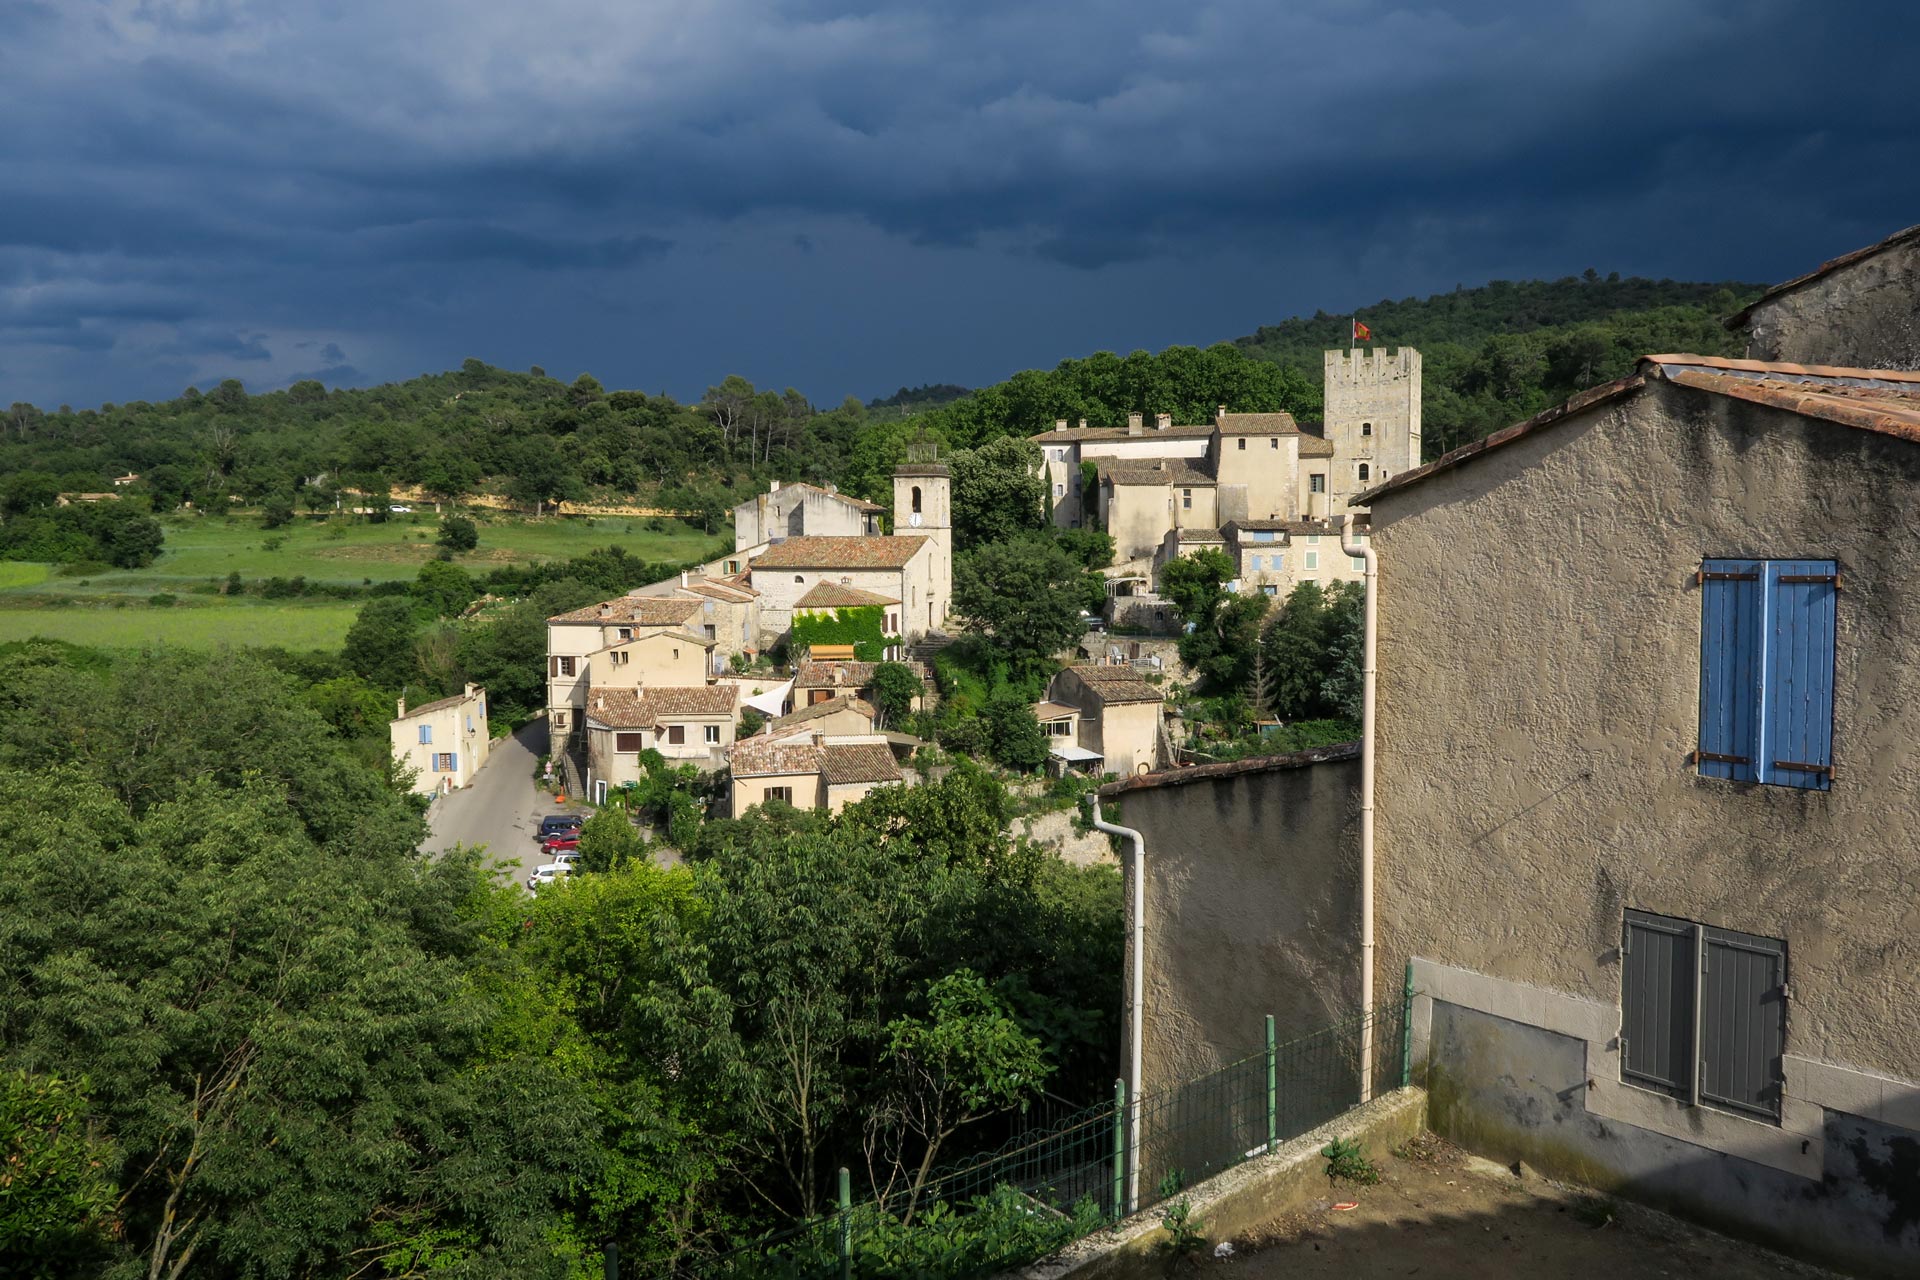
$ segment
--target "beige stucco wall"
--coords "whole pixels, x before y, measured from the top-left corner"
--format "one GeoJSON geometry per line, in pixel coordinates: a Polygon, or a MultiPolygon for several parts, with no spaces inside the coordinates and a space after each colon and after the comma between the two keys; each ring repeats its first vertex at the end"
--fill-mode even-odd
{"type": "Polygon", "coordinates": [[[759,495],[736,506],[733,513],[736,550],[743,550],[774,539],[796,536],[856,536],[867,532],[871,515],[833,495],[807,488],[787,486],[759,495]]]}
{"type": "Polygon", "coordinates": [[[826,786],[827,806],[830,812],[837,814],[847,806],[864,799],[875,790],[882,787],[905,785],[904,783],[869,782],[826,786]]]}
{"type": "Polygon", "coordinates": [[[1269,436],[1221,435],[1215,443],[1218,450],[1217,478],[1222,489],[1232,488],[1240,493],[1239,501],[1231,504],[1222,496],[1217,517],[1223,522],[1229,518],[1284,519],[1294,516],[1298,486],[1299,436],[1275,434],[1269,436]]]}
{"type": "Polygon", "coordinates": [[[874,731],[873,720],[849,707],[843,706],[830,713],[805,721],[805,727],[828,737],[841,738],[851,735],[871,735],[874,731]]]}
{"type": "MultiPolygon", "coordinates": [[[[622,752],[617,750],[616,730],[589,728],[587,732],[589,751],[589,785],[602,780],[612,787],[641,781],[646,774],[639,761],[640,751],[622,752]]],[[[619,733],[640,733],[642,750],[656,746],[651,730],[620,730],[619,733]]]]}
{"type": "Polygon", "coordinates": [[[447,785],[464,788],[487,758],[491,744],[484,691],[479,691],[457,704],[424,714],[390,721],[390,747],[393,754],[404,766],[418,771],[411,790],[419,794],[431,794],[447,785]],[[452,773],[434,770],[435,755],[453,753],[456,767],[452,773]],[[418,741],[421,726],[429,728],[433,742],[424,745],[418,741]]]}
{"type": "Polygon", "coordinates": [[[944,621],[948,605],[943,584],[936,582],[936,544],[929,538],[901,569],[775,568],[754,569],[753,586],[761,592],[758,611],[761,647],[769,647],[790,631],[795,603],[821,581],[842,584],[877,593],[900,602],[902,633],[910,641],[929,630],[929,608],[938,622],[944,621]]]}
{"type": "Polygon", "coordinates": [[[653,744],[670,762],[695,765],[704,770],[715,770],[725,766],[724,751],[734,740],[736,724],[733,714],[677,716],[662,719],[660,736],[653,744]],[[674,726],[684,727],[683,744],[672,744],[669,731],[674,726]],[[707,743],[705,730],[709,727],[715,728],[718,734],[716,743],[707,743]]]}
{"type": "Polygon", "coordinates": [[[1117,559],[1152,556],[1173,523],[1169,488],[1156,486],[1102,485],[1104,529],[1114,538],[1117,559]]]}
{"type": "Polygon", "coordinates": [[[1920,238],[1915,238],[1836,270],[1808,284],[1761,303],[1751,311],[1745,326],[1748,357],[1808,364],[1895,369],[1920,369],[1920,238]]]}
{"type": "Polygon", "coordinates": [[[746,778],[733,777],[731,794],[732,815],[736,817],[744,815],[748,809],[764,802],[768,788],[782,786],[790,787],[793,792],[792,804],[797,808],[807,810],[821,808],[823,801],[821,776],[816,773],[758,776],[746,778]]]}
{"type": "MultiPolygon", "coordinates": [[[[1148,1090],[1214,1070],[1260,1045],[1264,1015],[1274,1014],[1281,1040],[1290,1039],[1338,1020],[1358,1004],[1358,759],[1353,748],[1319,751],[1277,761],[1203,767],[1102,790],[1116,821],[1142,831],[1145,847],[1146,947],[1143,1079],[1148,1090]]],[[[1131,991],[1131,951],[1120,991],[1131,991]]]]}
{"type": "Polygon", "coordinates": [[[647,686],[698,686],[706,683],[708,649],[688,636],[677,633],[657,633],[598,651],[587,659],[587,679],[591,689],[632,689],[647,686]],[[626,663],[615,663],[615,653],[627,655],[626,663]]]}
{"type": "Polygon", "coordinates": [[[1099,745],[1083,744],[1104,754],[1104,769],[1125,777],[1143,768],[1151,769],[1157,761],[1157,738],[1163,707],[1162,703],[1126,703],[1102,706],[1097,719],[1090,718],[1081,720],[1083,740],[1091,725],[1099,740],[1099,745]]]}
{"type": "Polygon", "coordinates": [[[1376,503],[1374,518],[1381,566],[1378,794],[1379,997],[1396,992],[1408,954],[1618,1007],[1622,910],[1628,906],[1787,940],[1789,972],[1787,1054],[1920,1079],[1920,1024],[1912,980],[1920,959],[1920,864],[1913,855],[1920,801],[1912,728],[1920,722],[1920,597],[1914,593],[1913,547],[1920,541],[1920,446],[1657,383],[1624,402],[1598,407],[1376,503]],[[1828,793],[1699,778],[1686,760],[1697,741],[1700,598],[1692,576],[1704,557],[1728,556],[1837,558],[1846,584],[1839,602],[1833,789],[1828,793]]]}

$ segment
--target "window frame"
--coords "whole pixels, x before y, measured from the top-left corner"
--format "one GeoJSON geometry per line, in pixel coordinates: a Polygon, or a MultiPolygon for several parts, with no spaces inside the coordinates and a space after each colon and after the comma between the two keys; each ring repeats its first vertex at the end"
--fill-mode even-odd
{"type": "Polygon", "coordinates": [[[777,799],[789,805],[793,804],[794,788],[788,784],[780,786],[768,786],[763,789],[763,802],[777,799]]]}
{"type": "Polygon", "coordinates": [[[1309,493],[1322,494],[1326,492],[1326,473],[1312,472],[1309,475],[1309,493]]]}
{"type": "Polygon", "coordinates": [[[717,745],[721,742],[720,725],[709,724],[704,727],[704,742],[709,745],[717,745]]]}
{"type": "Polygon", "coordinates": [[[646,735],[640,731],[616,731],[614,735],[614,750],[616,754],[638,754],[645,750],[644,740],[646,735]]]}
{"type": "Polygon", "coordinates": [[[1700,593],[1699,716],[1692,765],[1697,776],[1804,790],[1830,791],[1834,777],[1840,571],[1836,559],[1704,558],[1694,580],[1700,593]]]}
{"type": "Polygon", "coordinates": [[[685,725],[666,725],[666,741],[668,745],[685,745],[685,725]]]}
{"type": "Polygon", "coordinates": [[[420,724],[418,728],[418,745],[432,745],[433,741],[431,724],[420,724]]]}

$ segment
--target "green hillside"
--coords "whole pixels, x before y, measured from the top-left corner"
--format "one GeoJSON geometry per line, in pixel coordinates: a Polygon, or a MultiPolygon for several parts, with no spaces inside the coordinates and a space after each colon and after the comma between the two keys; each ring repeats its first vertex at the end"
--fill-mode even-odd
{"type": "MultiPolygon", "coordinates": [[[[1740,355],[1740,339],[1720,323],[1767,287],[1739,282],[1696,283],[1588,274],[1554,281],[1500,281],[1422,299],[1382,300],[1356,313],[1372,330],[1375,345],[1417,347],[1423,356],[1425,444],[1428,458],[1541,411],[1582,389],[1625,374],[1640,355],[1673,350],[1712,355],[1740,355]]],[[[1242,352],[1320,380],[1323,350],[1348,345],[1350,316],[1318,313],[1262,328],[1233,342],[1242,352]]]]}

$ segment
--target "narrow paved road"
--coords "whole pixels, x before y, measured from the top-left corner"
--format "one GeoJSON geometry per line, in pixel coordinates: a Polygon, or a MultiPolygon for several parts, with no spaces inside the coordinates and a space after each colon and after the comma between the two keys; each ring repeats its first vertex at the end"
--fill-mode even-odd
{"type": "Polygon", "coordinates": [[[536,784],[538,761],[547,751],[547,724],[542,717],[494,744],[488,758],[468,787],[439,799],[429,817],[430,833],[423,849],[431,854],[443,851],[458,843],[487,846],[492,860],[504,864],[501,871],[522,885],[540,859],[533,837],[541,814],[563,811],[536,784]]]}

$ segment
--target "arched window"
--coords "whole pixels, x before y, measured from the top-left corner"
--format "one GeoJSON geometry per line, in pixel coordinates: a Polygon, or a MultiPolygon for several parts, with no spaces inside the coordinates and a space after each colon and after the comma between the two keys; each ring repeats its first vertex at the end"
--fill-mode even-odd
{"type": "Polygon", "coordinates": [[[1361,433],[1364,436],[1372,436],[1373,432],[1373,424],[1370,422],[1363,422],[1361,433]]]}
{"type": "Polygon", "coordinates": [[[1369,465],[1363,462],[1358,465],[1358,479],[1365,483],[1369,478],[1369,465]]]}
{"type": "Polygon", "coordinates": [[[913,486],[911,489],[911,511],[919,514],[922,510],[922,494],[919,486],[913,486]]]}

